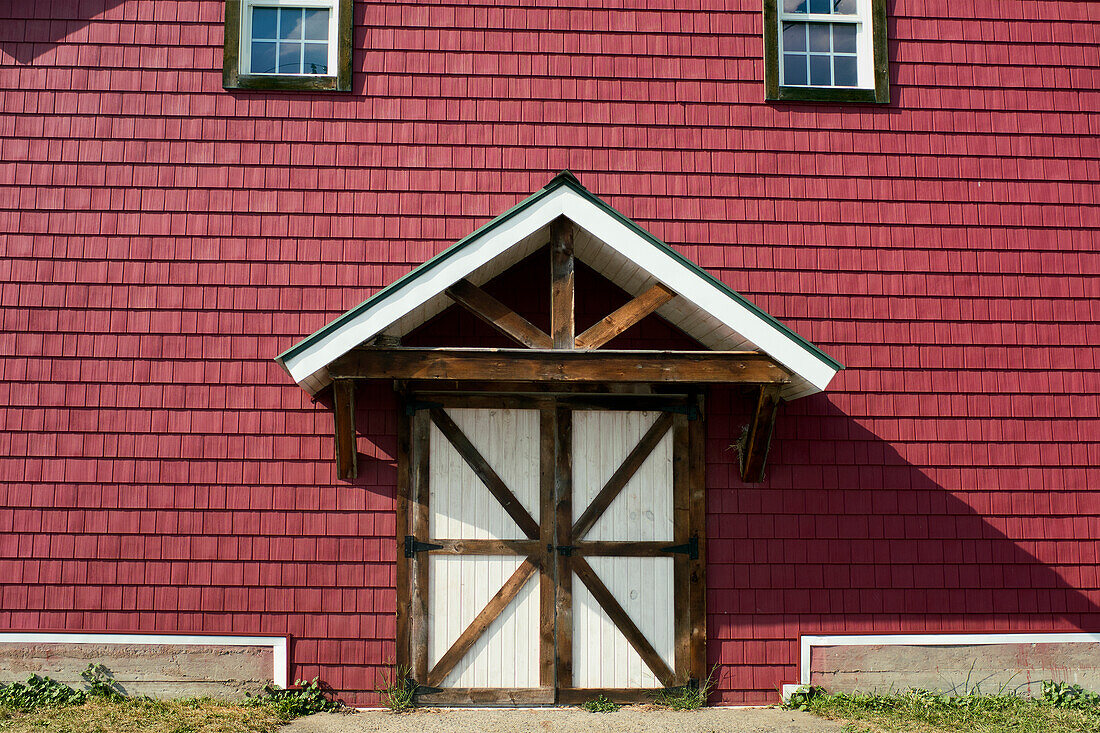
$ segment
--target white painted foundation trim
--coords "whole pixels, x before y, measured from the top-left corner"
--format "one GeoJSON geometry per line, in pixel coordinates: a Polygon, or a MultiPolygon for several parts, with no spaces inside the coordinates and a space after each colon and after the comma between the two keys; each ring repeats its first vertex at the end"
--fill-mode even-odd
{"type": "MultiPolygon", "coordinates": [[[[910,646],[922,645],[929,646],[986,645],[1039,643],[1100,643],[1100,634],[1071,632],[1029,632],[1025,633],[964,633],[942,634],[889,634],[867,635],[823,635],[819,636],[805,635],[801,636],[800,661],[800,685],[810,685],[811,649],[816,646],[871,646],[875,645],[910,646]]],[[[782,693],[787,694],[785,685],[782,693]]]]}
{"type": "Polygon", "coordinates": [[[244,646],[270,647],[273,652],[273,682],[283,688],[288,688],[289,656],[288,638],[279,636],[222,636],[218,635],[117,633],[77,632],[0,632],[0,643],[45,644],[110,644],[244,646]]]}

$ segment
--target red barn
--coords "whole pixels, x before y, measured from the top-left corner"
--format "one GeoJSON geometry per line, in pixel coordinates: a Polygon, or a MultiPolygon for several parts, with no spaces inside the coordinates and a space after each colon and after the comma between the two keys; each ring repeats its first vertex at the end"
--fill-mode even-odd
{"type": "Polygon", "coordinates": [[[370,0],[43,0],[0,7],[0,458],[0,673],[6,679],[106,660],[126,685],[157,692],[321,677],[351,704],[372,705],[387,669],[406,666],[425,703],[569,704],[602,692],[630,701],[662,688],[717,680],[713,703],[772,703],[787,682],[859,689],[1063,678],[1100,688],[1100,378],[1100,162],[1100,6],[1075,0],[934,3],[917,0],[718,0],[690,3],[375,2],[370,0]]]}

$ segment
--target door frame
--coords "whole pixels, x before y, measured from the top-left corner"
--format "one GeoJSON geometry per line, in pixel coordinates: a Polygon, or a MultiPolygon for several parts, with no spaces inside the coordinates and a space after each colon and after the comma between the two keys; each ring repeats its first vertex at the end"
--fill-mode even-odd
{"type": "MultiPolygon", "coordinates": [[[[404,385],[399,411],[398,474],[396,502],[397,665],[418,685],[417,702],[432,705],[521,705],[578,704],[602,694],[617,702],[645,702],[653,699],[653,688],[577,688],[572,686],[572,582],[575,565],[587,566],[584,556],[654,555],[653,546],[572,541],[572,411],[588,409],[667,412],[672,415],[673,457],[673,489],[674,561],[674,667],[668,686],[696,685],[706,677],[705,546],[705,440],[703,396],[699,390],[675,394],[618,392],[602,385],[581,385],[572,389],[547,392],[531,386],[508,384],[463,385],[459,390],[453,382],[404,385]],[[540,505],[537,546],[532,540],[503,543],[500,553],[528,557],[540,571],[539,688],[435,688],[428,686],[428,556],[465,551],[452,542],[437,548],[406,547],[406,537],[428,539],[428,470],[431,411],[449,407],[536,409],[540,414],[540,505]]],[[[631,633],[620,628],[633,647],[631,633]]]]}

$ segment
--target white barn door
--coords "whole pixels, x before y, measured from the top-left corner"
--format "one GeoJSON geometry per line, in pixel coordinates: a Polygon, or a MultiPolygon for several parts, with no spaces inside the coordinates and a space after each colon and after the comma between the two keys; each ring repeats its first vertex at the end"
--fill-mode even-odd
{"type": "MultiPolygon", "coordinates": [[[[573,536],[573,545],[591,542],[673,544],[673,445],[672,420],[657,412],[574,411],[573,416],[573,511],[583,514],[649,432],[658,437],[642,446],[649,453],[602,512],[588,523],[591,527],[573,536]]],[[[584,559],[652,649],[670,675],[675,668],[674,629],[674,559],[671,553],[653,556],[591,555],[584,559]]],[[[644,659],[573,567],[573,686],[580,688],[660,688],[666,681],[644,659]]]]}
{"type": "Polygon", "coordinates": [[[690,459],[702,432],[690,429],[688,413],[681,402],[666,409],[630,410],[608,397],[451,397],[415,403],[408,433],[407,482],[402,484],[405,535],[399,568],[398,637],[422,702],[445,704],[533,704],[580,702],[601,693],[625,700],[643,700],[655,689],[689,683],[702,675],[704,639],[701,542],[702,494],[701,470],[690,459]],[[616,409],[601,408],[609,399],[616,409]]]}

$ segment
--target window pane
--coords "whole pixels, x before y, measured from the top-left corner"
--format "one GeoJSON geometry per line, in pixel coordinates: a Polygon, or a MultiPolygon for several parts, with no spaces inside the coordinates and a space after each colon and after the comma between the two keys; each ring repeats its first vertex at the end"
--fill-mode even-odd
{"type": "Polygon", "coordinates": [[[286,43],[280,44],[279,53],[279,73],[285,73],[296,74],[301,73],[301,45],[296,43],[286,43]]]}
{"type": "Polygon", "coordinates": [[[853,56],[836,56],[834,59],[834,72],[835,70],[834,83],[835,86],[858,86],[857,58],[853,56]]]}
{"type": "Polygon", "coordinates": [[[303,69],[305,74],[327,74],[328,48],[328,43],[304,43],[304,58],[303,69]]]}
{"type": "Polygon", "coordinates": [[[784,12],[803,13],[807,12],[806,0],[784,0],[784,12]]]}
{"type": "Polygon", "coordinates": [[[808,24],[809,40],[809,47],[810,51],[825,52],[830,52],[830,29],[832,24],[818,23],[808,24]]]}
{"type": "Polygon", "coordinates": [[[275,58],[276,60],[276,44],[273,42],[253,42],[251,47],[250,68],[250,73],[275,73],[276,69],[275,58]]]}
{"type": "Polygon", "coordinates": [[[834,0],[834,13],[841,14],[856,14],[857,10],[857,0],[834,0]]]}
{"type": "Polygon", "coordinates": [[[839,53],[856,53],[856,26],[853,24],[837,23],[832,25],[833,39],[833,51],[839,53]]]}
{"type": "Polygon", "coordinates": [[[293,9],[284,8],[280,10],[280,39],[302,39],[303,10],[299,8],[293,9]]]}
{"type": "Polygon", "coordinates": [[[277,10],[274,8],[254,8],[252,12],[252,37],[262,39],[276,39],[277,10]]]}
{"type": "Polygon", "coordinates": [[[784,85],[807,85],[807,77],[806,56],[795,54],[784,54],[784,85]]]}
{"type": "Polygon", "coordinates": [[[306,40],[311,40],[328,41],[329,11],[325,9],[306,9],[304,23],[304,36],[306,40]]]}
{"type": "Polygon", "coordinates": [[[831,57],[827,55],[810,55],[810,84],[813,86],[831,86],[831,57]]]}
{"type": "Polygon", "coordinates": [[[812,13],[831,13],[832,0],[809,0],[809,11],[812,13]]]}
{"type": "Polygon", "coordinates": [[[784,51],[805,51],[807,47],[806,44],[806,23],[784,23],[783,34],[783,45],[784,51]]]}

